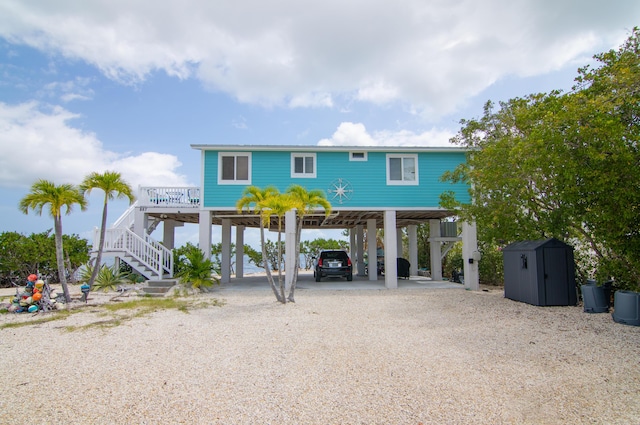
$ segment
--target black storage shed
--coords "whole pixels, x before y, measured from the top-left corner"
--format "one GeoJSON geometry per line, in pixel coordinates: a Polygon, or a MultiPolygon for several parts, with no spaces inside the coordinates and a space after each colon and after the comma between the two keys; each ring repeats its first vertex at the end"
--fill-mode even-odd
{"type": "Polygon", "coordinates": [[[504,289],[506,298],[538,306],[565,306],[577,304],[577,297],[573,248],[561,241],[552,238],[546,240],[524,241],[512,243],[503,249],[504,271],[504,289]]]}

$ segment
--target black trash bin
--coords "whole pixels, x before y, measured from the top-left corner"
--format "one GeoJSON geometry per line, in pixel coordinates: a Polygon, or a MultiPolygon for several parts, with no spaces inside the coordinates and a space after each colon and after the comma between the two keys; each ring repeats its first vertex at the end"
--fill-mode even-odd
{"type": "Polygon", "coordinates": [[[409,279],[410,275],[410,263],[407,259],[403,258],[397,258],[397,276],[409,279]]]}
{"type": "Polygon", "coordinates": [[[584,312],[589,313],[603,313],[609,311],[609,304],[604,286],[598,286],[594,280],[588,280],[586,284],[581,286],[581,290],[583,301],[584,312]]]}

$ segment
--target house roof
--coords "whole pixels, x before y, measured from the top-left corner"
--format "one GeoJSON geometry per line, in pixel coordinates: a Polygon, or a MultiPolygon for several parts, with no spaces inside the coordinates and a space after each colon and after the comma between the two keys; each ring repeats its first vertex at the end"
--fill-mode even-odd
{"type": "Polygon", "coordinates": [[[331,152],[465,152],[470,149],[455,146],[447,147],[389,146],[331,146],[309,145],[240,145],[192,144],[191,147],[196,150],[237,151],[243,152],[246,151],[279,151],[302,152],[318,152],[322,151],[331,152]]]}

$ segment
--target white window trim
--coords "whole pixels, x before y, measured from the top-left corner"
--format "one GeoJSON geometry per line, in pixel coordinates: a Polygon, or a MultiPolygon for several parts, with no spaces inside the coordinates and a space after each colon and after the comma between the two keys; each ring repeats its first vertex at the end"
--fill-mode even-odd
{"type": "Polygon", "coordinates": [[[419,185],[419,177],[418,154],[397,154],[386,154],[386,175],[387,185],[419,185]],[[390,167],[390,158],[402,158],[400,159],[409,158],[413,158],[415,162],[415,179],[411,181],[412,180],[391,180],[390,176],[391,172],[390,167]]]}
{"type": "Polygon", "coordinates": [[[368,159],[368,153],[365,151],[351,151],[353,152],[349,152],[349,161],[367,161],[368,159]],[[364,155],[363,158],[358,158],[354,157],[354,154],[358,153],[356,154],[362,154],[364,155]]]}
{"type": "Polygon", "coordinates": [[[218,152],[218,185],[244,185],[251,184],[252,176],[252,157],[251,152],[218,152]],[[232,156],[236,157],[240,156],[244,156],[248,157],[248,180],[222,180],[222,157],[232,156]]]}
{"type": "Polygon", "coordinates": [[[316,153],[300,152],[291,152],[291,178],[317,178],[317,160],[316,153]],[[295,173],[295,159],[301,157],[305,158],[308,157],[313,157],[313,173],[295,173]]]}

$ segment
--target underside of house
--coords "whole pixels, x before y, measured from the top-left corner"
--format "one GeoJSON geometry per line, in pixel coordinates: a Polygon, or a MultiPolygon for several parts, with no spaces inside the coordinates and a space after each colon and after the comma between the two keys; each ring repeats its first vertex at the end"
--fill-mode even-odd
{"type": "MultiPolygon", "coordinates": [[[[188,223],[199,224],[199,246],[207,256],[211,256],[212,226],[221,226],[222,241],[222,259],[221,282],[228,283],[231,279],[231,228],[235,227],[236,263],[235,278],[243,278],[242,262],[245,228],[259,228],[259,216],[248,212],[238,213],[235,209],[227,208],[206,209],[201,206],[200,187],[141,187],[136,201],[105,233],[104,255],[114,257],[125,262],[147,279],[172,278],[173,269],[174,229],[188,223]],[[164,234],[151,236],[161,222],[164,234]]],[[[348,229],[350,236],[350,255],[356,265],[355,274],[365,276],[365,258],[376,258],[376,245],[370,244],[365,256],[364,235],[366,231],[375,233],[377,229],[384,229],[385,287],[390,289],[397,288],[396,258],[403,252],[400,232],[404,227],[407,232],[410,269],[411,276],[418,274],[418,259],[417,224],[429,223],[430,271],[432,280],[443,280],[442,259],[453,243],[462,239],[464,264],[465,286],[470,289],[478,290],[477,251],[475,225],[461,222],[460,232],[455,224],[445,221],[453,216],[453,212],[437,208],[427,209],[414,208],[382,209],[348,208],[337,205],[327,217],[322,210],[304,216],[303,229],[323,228],[328,229],[348,229]]],[[[284,234],[287,254],[285,276],[294,276],[290,268],[294,263],[296,214],[295,210],[288,213],[285,218],[284,234]]],[[[278,228],[277,217],[273,217],[269,227],[273,230],[278,228]]],[[[377,272],[374,268],[369,274],[369,280],[378,280],[377,272]]],[[[94,246],[97,246],[99,235],[96,230],[94,246]]]]}

